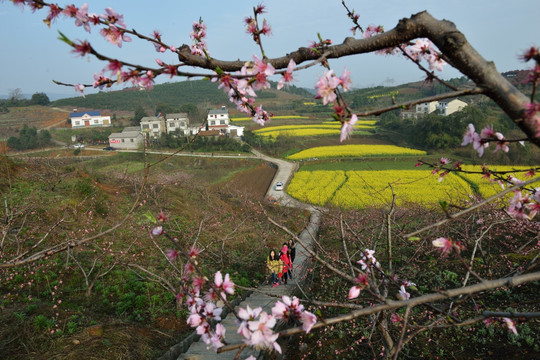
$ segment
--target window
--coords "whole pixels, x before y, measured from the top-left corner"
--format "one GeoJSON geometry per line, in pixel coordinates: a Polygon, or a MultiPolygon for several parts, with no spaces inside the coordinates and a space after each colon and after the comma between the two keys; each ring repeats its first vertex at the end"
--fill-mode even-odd
{"type": "Polygon", "coordinates": [[[170,123],[170,128],[174,128],[175,127],[175,123],[170,122],[172,123],[170,123]]]}
{"type": "Polygon", "coordinates": [[[79,121],[75,121],[74,124],[75,125],[77,126],[81,124],[80,123],[79,121]]]}
{"type": "Polygon", "coordinates": [[[98,124],[99,123],[98,119],[94,119],[94,124],[98,124]]]}
{"type": "Polygon", "coordinates": [[[213,125],[216,123],[213,121],[209,121],[209,125],[213,125]]]}
{"type": "Polygon", "coordinates": [[[153,128],[156,129],[160,128],[159,127],[159,124],[153,124],[153,128]]]}
{"type": "Polygon", "coordinates": [[[120,140],[122,141],[123,144],[125,141],[125,139],[120,140]]]}
{"type": "Polygon", "coordinates": [[[131,137],[130,142],[132,142],[133,144],[134,140],[133,137],[132,139],[131,137]]]}
{"type": "Polygon", "coordinates": [[[220,120],[220,124],[223,125],[225,124],[225,120],[220,120]]]}
{"type": "Polygon", "coordinates": [[[147,124],[145,124],[141,127],[144,129],[149,129],[149,125],[147,124]]]}

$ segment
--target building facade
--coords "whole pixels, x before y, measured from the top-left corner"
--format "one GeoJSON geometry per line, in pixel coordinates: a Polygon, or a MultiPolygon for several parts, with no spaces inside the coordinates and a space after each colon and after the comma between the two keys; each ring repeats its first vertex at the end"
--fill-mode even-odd
{"type": "Polygon", "coordinates": [[[165,118],[166,126],[166,132],[169,134],[175,134],[175,133],[179,135],[184,136],[190,135],[188,113],[174,113],[172,114],[167,114],[165,118]]]}
{"type": "Polygon", "coordinates": [[[149,139],[155,139],[160,138],[162,134],[167,132],[165,121],[162,117],[151,116],[149,117],[143,117],[140,122],[140,128],[142,132],[148,134],[149,139]]]}
{"type": "Polygon", "coordinates": [[[111,126],[111,116],[101,116],[100,111],[88,111],[86,112],[71,112],[70,116],[72,128],[77,128],[100,127],[107,127],[111,126]]]}
{"type": "Polygon", "coordinates": [[[117,149],[128,150],[137,150],[142,146],[144,138],[139,127],[127,127],[120,133],[111,133],[109,136],[109,145],[117,149]]]}

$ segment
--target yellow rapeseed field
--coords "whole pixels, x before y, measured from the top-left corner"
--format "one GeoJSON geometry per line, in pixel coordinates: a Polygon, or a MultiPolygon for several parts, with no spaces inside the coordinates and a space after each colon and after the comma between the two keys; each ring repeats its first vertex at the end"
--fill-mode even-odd
{"type": "Polygon", "coordinates": [[[391,185],[396,195],[396,203],[400,205],[410,203],[420,204],[426,206],[438,206],[439,201],[445,201],[455,204],[468,199],[472,195],[472,191],[468,183],[459,177],[451,175],[446,176],[443,181],[439,182],[438,177],[433,175],[427,170],[384,170],[380,171],[301,171],[296,174],[287,189],[288,193],[297,199],[318,205],[333,204],[337,206],[348,208],[363,208],[369,206],[378,206],[391,204],[392,195],[391,185]]]}
{"type": "MultiPolygon", "coordinates": [[[[276,137],[280,135],[301,137],[304,136],[327,135],[333,135],[340,134],[341,126],[339,123],[331,123],[329,124],[296,125],[289,125],[266,127],[255,130],[254,133],[263,136],[271,136],[276,137]]],[[[369,130],[374,129],[374,126],[365,124],[359,124],[354,127],[355,130],[369,130]]]]}
{"type": "MultiPolygon", "coordinates": [[[[484,178],[482,174],[468,174],[464,173],[460,175],[469,181],[478,185],[480,195],[485,198],[492,196],[500,192],[508,186],[508,184],[501,185],[501,184],[495,181],[493,177],[488,178],[484,178]]],[[[524,181],[528,180],[525,175],[525,172],[519,170],[528,170],[532,167],[524,166],[514,166],[495,165],[487,167],[489,170],[496,171],[513,171],[506,176],[511,176],[520,180],[524,181]]],[[[475,171],[482,172],[482,166],[476,165],[465,165],[461,168],[466,171],[475,171]]],[[[514,195],[510,194],[505,197],[508,198],[514,195]]]]}
{"type": "MultiPolygon", "coordinates": [[[[309,117],[307,116],[287,115],[284,115],[282,116],[273,116],[272,119],[309,119],[309,117]]],[[[236,118],[231,118],[231,121],[251,121],[252,119],[252,117],[240,117],[236,118]]]]}
{"type": "Polygon", "coordinates": [[[359,157],[382,156],[392,156],[415,155],[426,155],[425,151],[418,150],[395,146],[393,145],[340,145],[338,146],[327,146],[310,148],[289,156],[288,159],[297,160],[311,158],[346,157],[359,157]]]}

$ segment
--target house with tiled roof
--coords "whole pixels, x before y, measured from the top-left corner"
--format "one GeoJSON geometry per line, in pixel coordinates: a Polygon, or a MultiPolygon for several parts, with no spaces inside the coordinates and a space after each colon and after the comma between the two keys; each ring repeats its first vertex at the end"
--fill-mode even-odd
{"type": "Polygon", "coordinates": [[[111,126],[111,116],[101,116],[100,111],[95,111],[77,112],[75,111],[70,113],[70,117],[72,128],[77,128],[100,127],[107,127],[111,126]]]}

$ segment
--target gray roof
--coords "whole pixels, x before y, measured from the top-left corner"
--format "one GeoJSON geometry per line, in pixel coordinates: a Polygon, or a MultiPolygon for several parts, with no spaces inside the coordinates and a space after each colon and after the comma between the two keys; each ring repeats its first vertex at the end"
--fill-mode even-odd
{"type": "Polygon", "coordinates": [[[135,131],[140,131],[140,127],[138,126],[128,126],[130,127],[125,127],[122,132],[135,131]]]}
{"type": "Polygon", "coordinates": [[[166,114],[166,119],[181,118],[188,118],[188,114],[186,113],[172,113],[170,114],[166,114]]]}
{"type": "Polygon", "coordinates": [[[141,118],[141,122],[146,122],[161,121],[158,117],[154,116],[148,116],[150,117],[145,117],[141,118]]]}
{"type": "Polygon", "coordinates": [[[142,137],[141,133],[138,131],[124,131],[121,133],[111,133],[109,136],[109,138],[136,138],[140,136],[142,137]]]}
{"type": "Polygon", "coordinates": [[[223,110],[224,109],[220,109],[216,110],[209,110],[208,114],[227,114],[229,113],[227,109],[223,110]]]}

